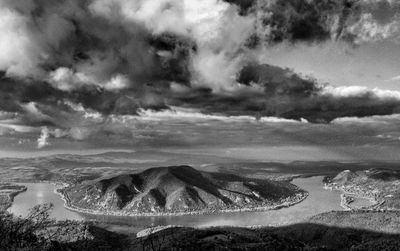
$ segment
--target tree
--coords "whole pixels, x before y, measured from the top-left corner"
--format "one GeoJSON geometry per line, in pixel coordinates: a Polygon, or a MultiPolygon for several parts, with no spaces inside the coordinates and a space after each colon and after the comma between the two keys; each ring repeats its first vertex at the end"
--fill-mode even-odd
{"type": "Polygon", "coordinates": [[[50,248],[52,235],[48,228],[54,224],[55,220],[49,218],[53,205],[51,204],[45,204],[36,206],[30,210],[28,216],[24,218],[20,217],[15,217],[11,214],[7,212],[0,212],[0,249],[13,250],[47,250],[50,248]]]}

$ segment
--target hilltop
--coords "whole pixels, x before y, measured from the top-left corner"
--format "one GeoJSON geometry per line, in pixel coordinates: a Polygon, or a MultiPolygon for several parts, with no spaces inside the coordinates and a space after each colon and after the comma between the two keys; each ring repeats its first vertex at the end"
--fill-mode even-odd
{"type": "Polygon", "coordinates": [[[151,168],[139,173],[118,175],[114,177],[85,182],[65,188],[60,191],[66,200],[69,207],[75,210],[98,214],[127,215],[190,213],[204,213],[228,210],[253,210],[268,209],[280,205],[289,205],[300,201],[306,197],[307,193],[301,190],[294,185],[286,182],[246,178],[230,174],[202,172],[188,166],[171,166],[151,168]]]}

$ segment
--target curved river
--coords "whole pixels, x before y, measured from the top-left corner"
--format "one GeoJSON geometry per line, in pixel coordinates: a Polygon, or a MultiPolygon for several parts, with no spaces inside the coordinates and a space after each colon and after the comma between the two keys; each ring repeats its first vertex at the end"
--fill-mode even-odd
{"type": "Polygon", "coordinates": [[[16,215],[26,215],[32,207],[38,204],[49,203],[54,203],[54,209],[51,216],[59,220],[69,219],[74,220],[89,219],[93,219],[112,224],[119,224],[128,225],[139,229],[151,226],[164,225],[178,225],[198,227],[229,225],[234,226],[252,226],[256,225],[271,226],[290,224],[301,222],[314,215],[333,210],[343,210],[340,206],[340,192],[323,189],[322,176],[314,176],[316,177],[294,179],[292,183],[309,192],[309,196],[301,202],[290,207],[261,212],[245,212],[225,213],[205,215],[163,216],[147,217],[129,217],[107,216],[100,216],[83,214],[70,211],[64,208],[64,203],[58,194],[54,193],[55,186],[47,183],[20,183],[28,188],[26,192],[20,194],[14,198],[14,203],[8,210],[16,215]]]}

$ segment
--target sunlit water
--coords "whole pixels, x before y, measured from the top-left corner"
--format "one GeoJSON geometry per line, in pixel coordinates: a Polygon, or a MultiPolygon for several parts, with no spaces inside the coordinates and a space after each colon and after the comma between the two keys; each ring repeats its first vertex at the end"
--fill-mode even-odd
{"type": "Polygon", "coordinates": [[[17,216],[26,216],[29,212],[30,209],[36,205],[47,203],[52,203],[54,207],[51,213],[51,217],[60,220],[70,219],[71,220],[80,220],[84,218],[79,214],[66,209],[64,206],[64,202],[59,195],[54,192],[55,188],[55,185],[47,183],[18,183],[27,187],[27,191],[20,194],[15,197],[12,205],[9,209],[10,212],[17,216]]]}
{"type": "Polygon", "coordinates": [[[339,192],[335,191],[325,190],[323,188],[321,175],[316,177],[295,179],[292,183],[309,192],[309,196],[302,202],[291,207],[262,212],[246,212],[226,213],[202,215],[168,216],[146,217],[127,217],[105,216],[97,216],[81,214],[69,211],[63,207],[63,202],[59,196],[54,193],[54,185],[42,183],[32,183],[24,184],[29,189],[16,197],[13,206],[8,210],[17,215],[26,215],[29,209],[35,205],[43,203],[54,203],[54,209],[51,216],[59,220],[66,219],[94,219],[109,223],[129,225],[135,228],[142,228],[159,225],[178,225],[198,227],[225,225],[241,226],[262,225],[268,226],[275,225],[280,225],[301,222],[314,215],[333,210],[341,210],[339,192]]]}

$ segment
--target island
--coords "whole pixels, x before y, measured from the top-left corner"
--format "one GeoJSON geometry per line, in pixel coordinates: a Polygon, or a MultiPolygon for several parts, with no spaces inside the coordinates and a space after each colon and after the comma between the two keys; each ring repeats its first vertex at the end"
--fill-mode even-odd
{"type": "Polygon", "coordinates": [[[98,179],[74,184],[58,189],[64,200],[67,208],[84,213],[105,215],[128,216],[147,216],[168,215],[199,214],[223,212],[268,210],[292,205],[301,201],[307,197],[307,192],[286,181],[276,181],[265,179],[248,178],[226,173],[217,173],[198,171],[188,165],[151,168],[139,173],[118,175],[114,177],[98,179]]]}

